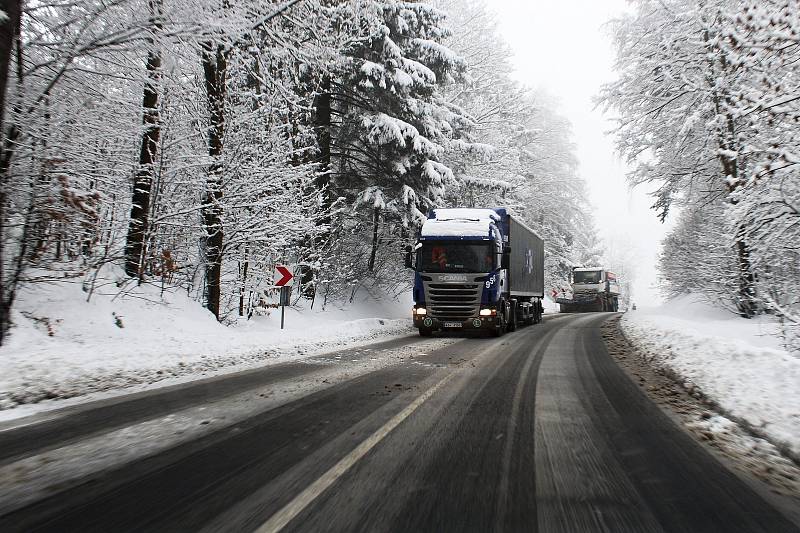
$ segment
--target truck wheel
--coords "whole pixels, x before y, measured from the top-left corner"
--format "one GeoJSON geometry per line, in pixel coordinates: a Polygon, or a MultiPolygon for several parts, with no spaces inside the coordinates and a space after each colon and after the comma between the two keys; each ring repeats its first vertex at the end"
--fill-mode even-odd
{"type": "Polygon", "coordinates": [[[503,335],[506,331],[506,324],[504,319],[502,315],[498,315],[498,327],[491,330],[491,337],[499,337],[503,335]]]}
{"type": "Polygon", "coordinates": [[[512,305],[509,310],[509,320],[507,326],[507,331],[512,332],[516,331],[517,327],[517,309],[516,305],[512,305]]]}
{"type": "Polygon", "coordinates": [[[505,329],[503,325],[501,323],[500,327],[491,330],[491,336],[494,337],[499,337],[503,335],[505,331],[505,329]]]}
{"type": "Polygon", "coordinates": [[[420,328],[419,329],[419,335],[423,337],[431,337],[433,333],[431,329],[422,327],[420,328]]]}

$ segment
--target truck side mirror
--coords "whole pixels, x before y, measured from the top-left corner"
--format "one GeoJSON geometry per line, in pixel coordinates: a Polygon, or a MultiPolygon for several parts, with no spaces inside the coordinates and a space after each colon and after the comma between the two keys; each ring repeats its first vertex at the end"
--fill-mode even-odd
{"type": "Polygon", "coordinates": [[[501,256],[501,269],[509,269],[510,263],[510,250],[504,252],[501,256]]]}
{"type": "Polygon", "coordinates": [[[405,263],[405,267],[408,268],[414,268],[412,256],[412,250],[411,246],[406,246],[405,251],[405,258],[404,256],[405,263]]]}

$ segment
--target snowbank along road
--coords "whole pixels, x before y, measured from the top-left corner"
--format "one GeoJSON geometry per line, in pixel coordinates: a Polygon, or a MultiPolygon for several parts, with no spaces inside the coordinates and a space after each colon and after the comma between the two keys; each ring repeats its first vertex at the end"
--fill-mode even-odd
{"type": "Polygon", "coordinates": [[[320,357],[88,405],[36,419],[15,421],[0,434],[0,531],[615,531],[683,531],[768,532],[799,531],[795,513],[722,465],[646,397],[608,355],[599,327],[611,314],[560,315],[500,339],[400,339],[320,357]]]}

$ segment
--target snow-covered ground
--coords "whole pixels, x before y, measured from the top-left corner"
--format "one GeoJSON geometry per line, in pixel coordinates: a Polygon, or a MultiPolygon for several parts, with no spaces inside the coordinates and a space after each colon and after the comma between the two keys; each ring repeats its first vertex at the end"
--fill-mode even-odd
{"type": "Polygon", "coordinates": [[[800,456],[800,355],[787,352],[782,346],[778,325],[768,317],[747,320],[700,302],[692,296],[683,296],[659,307],[628,312],[621,320],[621,326],[627,337],[657,365],[665,367],[681,378],[685,387],[690,390],[696,389],[718,405],[726,414],[745,422],[774,442],[791,451],[795,457],[800,456]]]}
{"type": "Polygon", "coordinates": [[[136,390],[199,378],[214,373],[231,371],[307,357],[345,345],[351,346],[384,337],[411,334],[410,299],[376,301],[366,297],[344,307],[328,303],[324,312],[317,301],[314,308],[286,308],[285,329],[280,330],[280,310],[273,310],[269,316],[259,316],[227,326],[218,323],[211,314],[182,292],[162,292],[158,286],[141,286],[130,290],[123,296],[114,284],[96,288],[88,302],[81,283],[36,284],[23,288],[16,303],[10,339],[0,350],[0,419],[14,418],[63,403],[46,400],[80,397],[91,394],[136,390]]]}

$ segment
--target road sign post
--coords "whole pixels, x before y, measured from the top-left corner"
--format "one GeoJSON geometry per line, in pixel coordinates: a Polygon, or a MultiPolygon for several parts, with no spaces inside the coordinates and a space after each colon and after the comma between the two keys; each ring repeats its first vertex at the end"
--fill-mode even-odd
{"type": "Polygon", "coordinates": [[[275,285],[280,288],[281,321],[281,329],[284,329],[285,317],[285,306],[290,302],[291,290],[291,286],[287,284],[293,279],[293,275],[287,267],[282,265],[277,265],[276,268],[277,272],[281,277],[276,283],[275,285]]]}
{"type": "Polygon", "coordinates": [[[281,329],[284,329],[285,313],[285,306],[290,304],[291,288],[290,286],[281,286],[280,289],[281,320],[281,329]]]}

